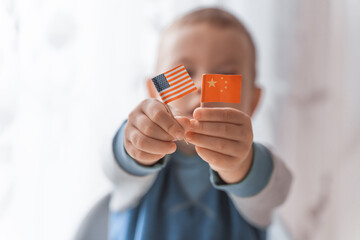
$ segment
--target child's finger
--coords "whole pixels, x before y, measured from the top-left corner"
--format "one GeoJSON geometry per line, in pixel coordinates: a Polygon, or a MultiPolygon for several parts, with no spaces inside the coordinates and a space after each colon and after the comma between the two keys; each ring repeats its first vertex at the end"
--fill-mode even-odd
{"type": "Polygon", "coordinates": [[[145,114],[139,114],[138,117],[134,118],[132,121],[133,125],[146,136],[159,140],[166,141],[170,141],[174,140],[174,138],[166,132],[159,126],[148,118],[145,114]]]}
{"type": "Polygon", "coordinates": [[[184,116],[176,116],[175,118],[179,124],[183,127],[184,131],[187,132],[190,128],[190,119],[184,116]]]}
{"type": "Polygon", "coordinates": [[[126,140],[125,141],[125,147],[127,152],[131,157],[135,159],[142,164],[147,165],[151,165],[153,164],[163,157],[164,157],[164,154],[153,154],[142,151],[136,148],[130,141],[126,140]]]}
{"type": "Polygon", "coordinates": [[[153,101],[149,102],[143,106],[142,110],[149,118],[151,120],[176,139],[181,140],[183,139],[184,135],[184,130],[179,124],[171,115],[172,114],[168,113],[164,105],[159,101],[155,100],[153,101]]]}
{"type": "Polygon", "coordinates": [[[188,142],[200,147],[213,150],[214,151],[232,156],[237,156],[239,152],[239,143],[240,142],[227,139],[217,137],[209,136],[192,132],[188,132],[187,134],[186,132],[186,139],[188,142]]]}
{"type": "Polygon", "coordinates": [[[209,149],[196,146],[195,149],[198,154],[204,161],[208,162],[212,169],[216,171],[222,171],[232,169],[236,169],[238,162],[234,157],[223,154],[209,149]]]}
{"type": "Polygon", "coordinates": [[[173,142],[157,140],[146,136],[137,129],[132,126],[129,126],[128,129],[129,133],[128,136],[128,140],[137,148],[142,151],[153,154],[166,154],[173,153],[176,149],[176,144],[173,142]]]}
{"type": "Polygon", "coordinates": [[[202,107],[195,109],[195,110],[193,114],[194,119],[201,121],[222,122],[237,124],[244,124],[249,122],[250,121],[250,117],[244,113],[236,109],[232,108],[203,108],[202,107]]]}
{"type": "Polygon", "coordinates": [[[236,140],[240,140],[244,138],[244,135],[247,135],[245,130],[244,132],[244,126],[241,126],[229,123],[210,122],[206,122],[198,121],[194,119],[191,119],[190,123],[191,123],[189,131],[206,135],[224,138],[227,139],[236,140]]]}

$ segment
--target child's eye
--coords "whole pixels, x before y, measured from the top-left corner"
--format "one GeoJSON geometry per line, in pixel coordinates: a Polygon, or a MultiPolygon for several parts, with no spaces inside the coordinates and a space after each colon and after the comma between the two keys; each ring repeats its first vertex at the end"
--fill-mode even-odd
{"type": "Polygon", "coordinates": [[[230,72],[231,71],[227,72],[221,72],[218,74],[229,75],[235,75],[236,73],[232,71],[230,72]]]}
{"type": "Polygon", "coordinates": [[[237,71],[231,68],[224,68],[222,69],[218,69],[220,70],[215,73],[226,75],[235,75],[237,71]]]}

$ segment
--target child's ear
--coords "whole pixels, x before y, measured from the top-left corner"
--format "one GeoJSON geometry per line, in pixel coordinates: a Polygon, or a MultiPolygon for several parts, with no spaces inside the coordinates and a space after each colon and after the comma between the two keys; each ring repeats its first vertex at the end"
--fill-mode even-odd
{"type": "Polygon", "coordinates": [[[147,89],[148,93],[151,98],[156,98],[157,96],[157,91],[151,79],[152,78],[147,78],[146,81],[147,89]]]}
{"type": "Polygon", "coordinates": [[[249,116],[252,116],[256,109],[260,101],[262,92],[262,89],[256,86],[254,88],[252,103],[251,108],[251,113],[250,111],[251,115],[249,116]]]}

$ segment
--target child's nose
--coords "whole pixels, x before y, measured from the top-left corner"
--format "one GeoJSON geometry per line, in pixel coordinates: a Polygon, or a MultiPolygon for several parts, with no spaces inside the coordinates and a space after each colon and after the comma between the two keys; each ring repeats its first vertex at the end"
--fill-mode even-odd
{"type": "Polygon", "coordinates": [[[196,89],[197,87],[196,93],[200,95],[201,93],[201,84],[196,84],[196,89]]]}

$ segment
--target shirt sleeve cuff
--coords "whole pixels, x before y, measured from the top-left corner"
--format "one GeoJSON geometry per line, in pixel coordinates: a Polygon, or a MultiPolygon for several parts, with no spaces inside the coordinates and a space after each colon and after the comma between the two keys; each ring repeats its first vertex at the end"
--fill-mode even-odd
{"type": "Polygon", "coordinates": [[[116,134],[113,140],[113,150],[116,161],[122,169],[126,171],[131,174],[138,176],[143,176],[151,174],[159,171],[166,166],[166,162],[167,163],[169,159],[169,155],[167,155],[163,158],[161,159],[155,164],[151,166],[145,166],[138,163],[126,152],[124,145],[124,132],[125,126],[127,121],[125,121],[120,128],[116,134]]]}
{"type": "Polygon", "coordinates": [[[217,189],[222,190],[240,197],[251,197],[257,194],[262,191],[268,183],[273,171],[273,160],[270,152],[261,144],[257,143],[253,143],[253,162],[250,170],[247,176],[241,182],[233,184],[226,184],[221,178],[217,172],[211,169],[210,170],[210,180],[213,186],[217,189]]]}

